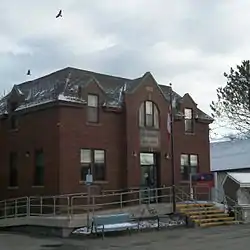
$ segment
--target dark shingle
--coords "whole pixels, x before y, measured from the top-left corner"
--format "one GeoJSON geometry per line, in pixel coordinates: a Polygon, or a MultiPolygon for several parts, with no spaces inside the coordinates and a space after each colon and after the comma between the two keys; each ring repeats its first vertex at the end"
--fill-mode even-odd
{"type": "MultiPolygon", "coordinates": [[[[130,93],[139,85],[143,77],[134,79],[130,79],[114,76],[68,67],[31,81],[28,81],[15,86],[20,93],[20,94],[24,96],[24,101],[20,105],[17,110],[19,110],[45,103],[52,102],[57,100],[73,102],[79,102],[83,103],[87,101],[78,98],[79,87],[85,88],[91,81],[96,81],[106,94],[106,100],[103,105],[111,107],[121,107],[123,100],[123,92],[130,93]]],[[[7,113],[7,105],[8,95],[0,100],[0,114],[7,113]]],[[[165,98],[169,101],[170,97],[170,86],[158,85],[162,91],[165,98]]],[[[181,101],[182,97],[175,92],[173,92],[173,97],[179,102],[181,101]]],[[[199,111],[199,115],[206,119],[212,119],[210,117],[200,110],[199,111]]]]}

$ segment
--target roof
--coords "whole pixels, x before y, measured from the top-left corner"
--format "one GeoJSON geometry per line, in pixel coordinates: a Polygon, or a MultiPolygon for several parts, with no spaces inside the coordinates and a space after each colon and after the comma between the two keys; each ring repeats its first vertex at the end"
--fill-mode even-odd
{"type": "MultiPolygon", "coordinates": [[[[18,95],[22,96],[22,102],[16,110],[20,110],[50,102],[58,101],[81,103],[86,103],[86,101],[79,97],[79,87],[83,89],[94,80],[105,93],[105,99],[104,106],[118,108],[122,106],[123,102],[123,93],[132,93],[141,83],[146,76],[151,75],[149,72],[140,77],[135,79],[131,79],[103,74],[75,68],[67,67],[37,79],[16,85],[13,88],[18,95]]],[[[0,100],[0,115],[6,114],[8,113],[7,104],[7,100],[11,93],[10,93],[0,100]]],[[[170,99],[170,87],[168,86],[157,84],[167,101],[170,99]]],[[[211,123],[213,119],[198,108],[198,115],[200,119],[205,120],[211,123]]],[[[181,102],[182,98],[180,95],[173,91],[173,95],[177,102],[181,102]]]]}
{"type": "Polygon", "coordinates": [[[227,176],[232,179],[238,184],[241,186],[239,187],[250,187],[250,173],[227,173],[227,176]]]}
{"type": "Polygon", "coordinates": [[[215,142],[210,144],[211,169],[211,171],[221,171],[234,170],[250,168],[250,139],[246,139],[244,140],[235,140],[231,141],[215,142]]]}

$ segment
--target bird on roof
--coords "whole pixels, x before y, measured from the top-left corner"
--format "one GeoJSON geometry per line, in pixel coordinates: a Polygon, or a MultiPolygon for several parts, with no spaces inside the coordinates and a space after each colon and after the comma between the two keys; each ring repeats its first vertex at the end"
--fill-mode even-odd
{"type": "Polygon", "coordinates": [[[60,10],[56,17],[57,18],[62,17],[62,10],[60,10]]]}
{"type": "Polygon", "coordinates": [[[31,75],[31,71],[30,68],[27,72],[27,75],[31,75]]]}

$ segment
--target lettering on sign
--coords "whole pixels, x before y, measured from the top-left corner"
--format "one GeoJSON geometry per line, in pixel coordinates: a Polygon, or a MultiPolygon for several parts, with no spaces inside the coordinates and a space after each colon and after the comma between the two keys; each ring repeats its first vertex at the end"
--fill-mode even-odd
{"type": "Polygon", "coordinates": [[[143,147],[154,148],[158,148],[160,143],[159,135],[159,131],[149,130],[141,129],[140,132],[140,146],[143,147]]]}

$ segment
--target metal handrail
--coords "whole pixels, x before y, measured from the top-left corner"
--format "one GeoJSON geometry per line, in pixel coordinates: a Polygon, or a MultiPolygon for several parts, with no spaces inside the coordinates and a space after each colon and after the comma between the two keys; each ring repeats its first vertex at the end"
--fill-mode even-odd
{"type": "MultiPolygon", "coordinates": [[[[9,199],[0,201],[0,219],[13,217],[28,216],[40,216],[47,215],[55,216],[59,214],[62,214],[67,216],[71,216],[75,214],[74,209],[80,208],[89,209],[90,204],[84,204],[77,205],[74,201],[78,199],[85,199],[88,197],[83,193],[79,193],[75,195],[73,194],[64,195],[48,196],[39,196],[21,197],[14,199],[9,199]]],[[[132,190],[121,192],[113,193],[111,194],[93,195],[90,197],[92,208],[92,213],[94,213],[98,206],[112,206],[119,207],[122,209],[127,206],[127,204],[136,203],[140,205],[146,200],[150,205],[150,199],[152,198],[157,200],[162,197],[169,197],[170,203],[171,201],[172,187],[164,187],[160,188],[156,188],[147,190],[132,190]],[[149,192],[149,197],[142,197],[142,192],[149,192]],[[110,201],[102,202],[98,202],[98,199],[103,199],[107,199],[111,198],[110,201]],[[162,190],[166,191],[167,189],[167,194],[159,194],[162,190]],[[119,200],[115,200],[116,196],[118,196],[119,200]]]]}
{"type": "MultiPolygon", "coordinates": [[[[215,190],[217,194],[222,195],[223,199],[223,203],[225,206],[225,204],[230,208],[234,210],[235,216],[235,220],[241,221],[242,220],[242,216],[240,211],[236,208],[238,208],[242,206],[238,205],[238,202],[234,200],[230,197],[226,195],[225,194],[225,193],[220,190],[216,188],[213,189],[215,190]],[[233,206],[229,205],[227,201],[228,200],[233,204],[234,204],[233,206]]],[[[217,198],[217,195],[216,196],[217,198]]]]}

